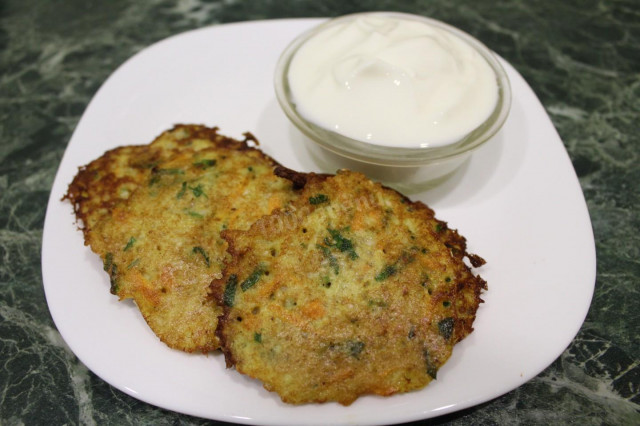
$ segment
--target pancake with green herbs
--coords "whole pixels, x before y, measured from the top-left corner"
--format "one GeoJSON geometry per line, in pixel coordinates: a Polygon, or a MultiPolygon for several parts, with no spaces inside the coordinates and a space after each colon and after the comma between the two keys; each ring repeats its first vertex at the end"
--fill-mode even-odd
{"type": "Polygon", "coordinates": [[[70,185],[64,198],[70,201],[85,237],[86,244],[92,228],[118,204],[126,200],[141,185],[146,185],[153,170],[180,152],[188,151],[194,154],[203,149],[226,143],[239,143],[217,133],[217,129],[196,125],[177,125],[172,129],[161,134],[151,144],[122,146],[108,151],[87,165],[80,168],[70,185]]]}
{"type": "Polygon", "coordinates": [[[335,176],[296,173],[285,169],[276,169],[276,174],[286,177],[304,188],[299,198],[288,207],[258,220],[246,231],[229,230],[222,232],[232,258],[225,269],[223,277],[212,282],[212,292],[224,309],[217,331],[228,367],[235,366],[237,371],[262,381],[266,389],[277,392],[283,401],[294,404],[334,401],[347,405],[363,394],[389,395],[422,388],[430,382],[450,356],[454,345],[470,333],[486,282],[471,272],[464,259],[477,267],[485,263],[480,257],[466,253],[466,240],[434,216],[434,212],[424,204],[411,201],[397,192],[372,182],[357,172],[341,171],[335,176]]]}
{"type": "Polygon", "coordinates": [[[296,196],[290,181],[273,175],[273,168],[278,164],[259,150],[250,146],[251,135],[243,142],[219,135],[216,130],[198,126],[178,126],[159,137],[145,149],[135,148],[107,153],[118,153],[118,166],[107,158],[95,161],[80,172],[97,169],[97,180],[86,185],[92,189],[80,200],[70,188],[68,198],[75,202],[79,219],[90,221],[90,226],[85,225],[85,240],[103,260],[105,271],[110,275],[111,291],[122,299],[133,299],[152,330],[170,347],[190,352],[197,351],[206,352],[217,349],[219,345],[215,332],[218,316],[223,312],[208,295],[210,280],[220,277],[226,255],[226,242],[220,238],[220,231],[227,228],[246,229],[259,217],[284,206],[296,196]],[[131,185],[125,197],[115,192],[131,185]],[[134,151],[143,153],[142,157],[128,155],[134,151]],[[102,207],[103,211],[97,212],[91,209],[102,207]]]}

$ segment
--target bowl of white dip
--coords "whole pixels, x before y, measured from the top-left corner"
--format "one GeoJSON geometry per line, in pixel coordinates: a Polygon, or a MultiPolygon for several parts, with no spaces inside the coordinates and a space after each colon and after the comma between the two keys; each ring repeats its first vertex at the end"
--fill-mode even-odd
{"type": "Polygon", "coordinates": [[[479,41],[462,31],[445,23],[422,16],[391,12],[370,12],[347,15],[326,21],[295,38],[282,54],[276,67],[275,78],[276,95],[285,114],[300,131],[318,145],[342,157],[375,165],[397,167],[431,167],[433,178],[446,174],[461,164],[471,152],[493,137],[503,125],[508,115],[511,102],[511,91],[506,73],[493,53],[479,41]]]}

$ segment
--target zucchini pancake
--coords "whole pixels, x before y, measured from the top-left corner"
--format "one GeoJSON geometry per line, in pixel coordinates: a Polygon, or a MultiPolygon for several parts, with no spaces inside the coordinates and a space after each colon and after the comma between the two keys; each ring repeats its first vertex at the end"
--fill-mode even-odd
{"type": "Polygon", "coordinates": [[[109,214],[116,205],[124,201],[141,185],[146,185],[153,169],[182,150],[189,150],[194,154],[203,149],[214,147],[218,144],[235,144],[239,143],[219,134],[216,129],[193,125],[178,125],[169,131],[163,133],[150,144],[125,146],[114,148],[80,169],[70,185],[64,198],[72,202],[77,219],[80,223],[87,244],[92,227],[103,217],[109,214]]]}
{"type": "Polygon", "coordinates": [[[82,222],[85,241],[103,260],[105,271],[110,275],[111,291],[121,299],[133,299],[152,330],[170,347],[190,352],[197,351],[206,352],[217,349],[219,345],[215,332],[218,316],[223,312],[208,295],[210,281],[221,276],[227,245],[220,235],[222,229],[246,229],[258,218],[286,205],[297,196],[290,181],[272,174],[277,162],[249,144],[254,139],[249,134],[241,141],[218,135],[217,129],[190,125],[180,125],[164,133],[149,145],[124,147],[113,150],[81,169],[69,188],[66,198],[73,203],[77,219],[82,222]]]}
{"type": "Polygon", "coordinates": [[[298,173],[277,167],[276,174],[291,180],[296,187],[304,187],[299,197],[290,205],[258,220],[247,230],[226,230],[222,232],[231,257],[222,277],[211,282],[212,293],[224,310],[217,331],[228,367],[235,366],[237,371],[262,381],[266,389],[277,392],[284,402],[296,404],[333,401],[348,405],[363,394],[389,395],[422,388],[430,382],[450,356],[454,345],[470,333],[485,281],[472,273],[466,261],[476,268],[485,262],[482,258],[466,253],[466,239],[434,217],[434,212],[424,204],[412,201],[395,191],[372,182],[360,173],[340,171],[335,176],[298,173]]]}

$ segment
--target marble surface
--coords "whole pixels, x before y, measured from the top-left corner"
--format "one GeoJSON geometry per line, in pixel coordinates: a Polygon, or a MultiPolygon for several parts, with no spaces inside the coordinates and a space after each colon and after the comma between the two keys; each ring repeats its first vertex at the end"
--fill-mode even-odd
{"type": "Polygon", "coordinates": [[[519,388],[483,405],[433,420],[432,424],[546,424],[623,425],[640,424],[640,317],[640,113],[640,4],[637,0],[507,1],[480,0],[386,1],[305,0],[295,1],[230,0],[148,1],[122,0],[89,2],[82,1],[0,0],[0,425],[43,424],[211,424],[206,421],[153,407],[119,392],[88,371],[66,347],[49,314],[43,292],[40,259],[43,222],[49,192],[62,155],[81,114],[100,85],[117,66],[144,47],[170,35],[198,27],[238,21],[271,18],[338,15],[363,10],[394,10],[423,14],[449,22],[473,34],[513,64],[537,93],[564,141],[586,197],[596,239],[598,273],[594,298],[584,325],[568,349],[544,372],[519,388]]]}

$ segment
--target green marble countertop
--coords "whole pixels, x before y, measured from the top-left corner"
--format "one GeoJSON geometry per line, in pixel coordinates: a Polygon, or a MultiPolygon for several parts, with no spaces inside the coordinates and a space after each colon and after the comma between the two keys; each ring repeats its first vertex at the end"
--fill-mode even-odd
{"type": "Polygon", "coordinates": [[[0,424],[209,424],[204,420],[162,410],[121,393],[88,371],[67,348],[50,318],[43,291],[40,258],[43,223],[49,193],[59,162],[80,116],[97,89],[120,64],[146,46],[171,35],[202,26],[256,19],[337,15],[364,10],[395,10],[428,15],[454,24],[479,38],[514,65],[536,92],[553,121],[569,153],[587,201],[596,241],[598,271],[594,298],[584,325],[568,349],[549,368],[521,387],[488,403],[433,420],[433,424],[640,424],[640,316],[640,96],[640,3],[635,0],[534,1],[450,0],[417,1],[399,0],[322,1],[196,0],[184,1],[162,0],[66,1],[0,0],[0,424]]]}

